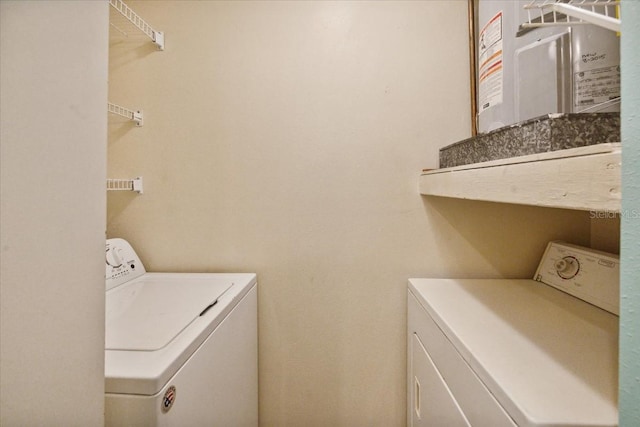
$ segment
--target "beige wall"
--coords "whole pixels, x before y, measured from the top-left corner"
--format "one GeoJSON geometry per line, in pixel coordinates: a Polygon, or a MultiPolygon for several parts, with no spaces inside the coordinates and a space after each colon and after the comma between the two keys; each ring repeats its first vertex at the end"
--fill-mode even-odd
{"type": "Polygon", "coordinates": [[[0,307],[0,426],[103,426],[104,360],[104,243],[106,200],[105,192],[107,120],[106,116],[108,52],[108,2],[50,1],[0,1],[1,168],[0,263],[1,288],[0,307]]]}
{"type": "Polygon", "coordinates": [[[437,149],[470,135],[466,1],[350,2],[176,2],[130,2],[131,6],[166,35],[166,50],[160,53],[142,39],[112,35],[110,50],[110,101],[145,110],[145,125],[141,128],[110,118],[108,160],[110,177],[144,176],[145,194],[117,193],[108,196],[108,236],[128,238],[138,250],[148,269],[159,271],[256,271],[259,278],[260,417],[263,426],[402,426],[405,421],[405,315],[406,280],[410,277],[527,277],[532,275],[546,242],[557,237],[584,244],[589,243],[589,219],[587,213],[423,197],[417,194],[417,179],[422,168],[437,166],[437,149]]]}

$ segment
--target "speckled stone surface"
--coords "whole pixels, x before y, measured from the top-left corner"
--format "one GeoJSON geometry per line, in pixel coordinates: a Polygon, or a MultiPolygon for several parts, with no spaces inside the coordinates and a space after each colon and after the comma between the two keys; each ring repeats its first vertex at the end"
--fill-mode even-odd
{"type": "Polygon", "coordinates": [[[620,142],[620,113],[576,113],[574,114],[552,114],[539,117],[499,129],[461,141],[440,149],[439,162],[439,167],[443,168],[463,165],[572,148],[603,143],[620,142]]]}

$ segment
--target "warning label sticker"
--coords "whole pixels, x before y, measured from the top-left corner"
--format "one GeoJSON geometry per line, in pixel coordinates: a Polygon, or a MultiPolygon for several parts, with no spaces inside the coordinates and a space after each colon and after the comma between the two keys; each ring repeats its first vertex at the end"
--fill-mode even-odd
{"type": "Polygon", "coordinates": [[[585,107],[602,103],[620,97],[621,90],[620,77],[620,66],[611,66],[596,69],[578,72],[574,74],[574,105],[577,107],[585,107]]]}
{"type": "Polygon", "coordinates": [[[492,106],[502,103],[503,99],[503,51],[502,28],[502,10],[489,20],[489,21],[479,33],[478,84],[478,109],[480,113],[492,106]]]}

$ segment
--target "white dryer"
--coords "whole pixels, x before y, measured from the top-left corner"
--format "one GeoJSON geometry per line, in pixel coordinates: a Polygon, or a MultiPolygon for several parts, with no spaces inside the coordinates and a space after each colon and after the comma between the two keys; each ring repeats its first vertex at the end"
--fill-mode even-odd
{"type": "Polygon", "coordinates": [[[109,239],[106,246],[105,420],[107,426],[258,426],[257,300],[256,274],[180,273],[148,273],[130,244],[122,239],[109,239]]]}
{"type": "Polygon", "coordinates": [[[618,330],[619,262],[616,256],[553,241],[547,248],[534,280],[494,279],[410,279],[408,290],[408,424],[412,426],[518,426],[522,427],[561,426],[616,426],[618,422],[617,402],[618,376],[618,330]]]}

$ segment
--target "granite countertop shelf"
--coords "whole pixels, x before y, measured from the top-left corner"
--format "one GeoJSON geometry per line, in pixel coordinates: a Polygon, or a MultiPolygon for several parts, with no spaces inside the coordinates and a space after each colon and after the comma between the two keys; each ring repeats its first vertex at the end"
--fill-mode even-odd
{"type": "Polygon", "coordinates": [[[531,119],[457,142],[441,149],[439,155],[439,167],[444,168],[534,154],[544,153],[603,143],[613,143],[621,141],[620,136],[620,113],[563,113],[549,114],[531,119]]]}
{"type": "Polygon", "coordinates": [[[424,171],[419,179],[419,190],[422,195],[448,197],[579,210],[620,212],[621,200],[621,147],[620,143],[598,143],[600,144],[588,145],[469,164],[424,171]]]}

